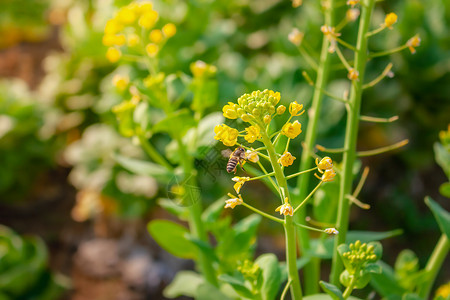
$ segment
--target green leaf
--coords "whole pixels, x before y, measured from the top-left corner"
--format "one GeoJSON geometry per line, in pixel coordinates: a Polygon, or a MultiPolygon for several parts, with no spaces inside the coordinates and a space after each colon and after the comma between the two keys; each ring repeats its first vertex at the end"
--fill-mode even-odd
{"type": "MultiPolygon", "coordinates": [[[[324,300],[333,299],[332,297],[327,294],[313,294],[315,295],[310,295],[303,297],[303,300],[324,300]]],[[[351,296],[346,299],[348,300],[361,300],[360,298],[356,298],[356,297],[351,296]]]]}
{"type": "Polygon", "coordinates": [[[442,233],[446,234],[447,238],[450,239],[450,213],[445,210],[436,202],[430,197],[427,196],[425,199],[425,202],[431,210],[439,226],[442,233]]]}
{"type": "Polygon", "coordinates": [[[342,292],[339,289],[339,288],[332,284],[322,281],[319,282],[319,283],[322,288],[332,299],[339,300],[344,300],[342,292]]]}
{"type": "Polygon", "coordinates": [[[194,98],[191,106],[193,110],[200,112],[204,111],[208,107],[214,106],[217,101],[218,97],[218,85],[217,81],[212,79],[198,78],[194,78],[192,85],[192,89],[194,94],[194,98]]]}
{"type": "Polygon", "coordinates": [[[349,272],[346,269],[342,271],[339,277],[340,282],[344,287],[348,287],[350,284],[351,280],[349,272]]]}
{"type": "Polygon", "coordinates": [[[225,198],[223,197],[214,202],[205,209],[202,215],[202,221],[205,223],[212,223],[216,222],[219,218],[220,215],[223,210],[225,204],[225,198]]]}
{"type": "Polygon", "coordinates": [[[176,112],[162,120],[154,125],[152,129],[154,133],[163,132],[167,133],[173,137],[182,137],[186,132],[190,128],[196,125],[196,122],[193,117],[191,112],[187,109],[183,109],[176,112]]]}
{"type": "Polygon", "coordinates": [[[364,271],[370,273],[380,274],[382,273],[382,269],[381,266],[375,263],[370,263],[365,266],[364,271]]]}
{"type": "Polygon", "coordinates": [[[190,241],[186,239],[185,235],[189,233],[186,228],[171,221],[165,220],[155,220],[148,223],[148,230],[150,234],[156,241],[160,246],[170,253],[178,257],[189,259],[195,259],[197,250],[195,245],[190,241]]]}
{"type": "Polygon", "coordinates": [[[356,289],[361,289],[365,287],[370,282],[371,278],[371,274],[369,273],[363,273],[357,280],[355,286],[356,289]]]}
{"type": "Polygon", "coordinates": [[[231,300],[217,288],[209,283],[205,282],[205,283],[199,285],[197,289],[197,295],[196,300],[212,300],[210,299],[219,300],[231,300]]]}
{"type": "Polygon", "coordinates": [[[343,256],[343,254],[350,251],[349,245],[347,244],[342,244],[337,247],[337,250],[341,259],[342,260],[346,270],[347,270],[350,272],[354,273],[355,269],[355,268],[351,263],[349,259],[343,256]]]}
{"type": "Polygon", "coordinates": [[[227,274],[223,274],[218,277],[219,281],[220,280],[231,285],[236,292],[241,296],[245,298],[252,299],[254,298],[254,296],[250,290],[245,286],[245,282],[244,278],[239,278],[231,276],[227,274]]]}
{"type": "Polygon", "coordinates": [[[412,273],[416,272],[419,268],[419,261],[417,257],[414,252],[408,249],[404,249],[406,250],[401,251],[396,260],[394,270],[395,268],[395,273],[397,273],[400,277],[404,277],[412,273]]]}
{"type": "Polygon", "coordinates": [[[444,196],[445,197],[450,198],[450,182],[445,182],[447,183],[443,183],[439,188],[439,190],[440,194],[444,196]]]}
{"type": "Polygon", "coordinates": [[[179,271],[176,275],[172,282],[164,289],[163,293],[164,297],[169,298],[175,298],[181,296],[186,296],[195,298],[197,295],[197,289],[204,281],[203,277],[199,274],[192,271],[179,271]]]}
{"type": "Polygon", "coordinates": [[[375,289],[379,293],[383,296],[386,297],[390,295],[401,295],[406,292],[404,288],[400,286],[400,285],[397,281],[394,271],[391,267],[382,261],[378,261],[377,264],[382,268],[382,272],[379,274],[372,274],[371,284],[375,289]]]}
{"type": "Polygon", "coordinates": [[[407,293],[409,294],[404,294],[402,298],[402,300],[425,300],[416,294],[412,293],[407,293]]]}
{"type": "Polygon", "coordinates": [[[263,281],[261,289],[261,295],[263,300],[270,300],[275,299],[280,287],[282,277],[281,270],[279,266],[277,257],[274,254],[270,253],[268,254],[264,254],[258,257],[254,262],[261,268],[263,281]]]}
{"type": "Polygon", "coordinates": [[[159,165],[151,162],[136,159],[127,157],[119,154],[114,154],[113,157],[117,163],[121,165],[122,167],[135,174],[149,176],[154,178],[160,182],[165,183],[169,182],[174,176],[174,173],[159,165]]]}
{"type": "Polygon", "coordinates": [[[436,161],[441,167],[449,179],[450,181],[450,152],[441,144],[437,142],[434,145],[435,159],[436,161]]]}
{"type": "Polygon", "coordinates": [[[191,241],[197,248],[207,256],[210,260],[214,262],[218,262],[218,259],[214,251],[214,250],[210,244],[206,242],[193,237],[192,235],[188,234],[185,235],[185,236],[187,240],[191,241]]]}
{"type": "Polygon", "coordinates": [[[181,206],[177,204],[173,201],[171,199],[163,198],[159,198],[157,201],[158,204],[170,213],[176,216],[180,219],[186,221],[188,220],[188,216],[189,212],[187,208],[188,207],[181,206]]]}
{"type": "Polygon", "coordinates": [[[314,194],[313,211],[314,216],[315,220],[326,223],[336,223],[337,206],[336,195],[338,195],[340,178],[341,177],[337,176],[334,181],[328,183],[324,185],[314,194]]]}
{"type": "Polygon", "coordinates": [[[150,112],[151,108],[149,107],[148,103],[141,101],[136,107],[133,114],[133,119],[134,123],[139,124],[139,125],[143,132],[147,132],[150,128],[151,127],[150,118],[151,114],[150,112]]]}

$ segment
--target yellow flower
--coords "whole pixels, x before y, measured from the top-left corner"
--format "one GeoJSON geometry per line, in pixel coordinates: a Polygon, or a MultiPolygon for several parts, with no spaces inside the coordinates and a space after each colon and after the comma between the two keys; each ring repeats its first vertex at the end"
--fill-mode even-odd
{"type": "Polygon", "coordinates": [[[176,33],[176,26],[172,23],[167,23],[162,27],[162,31],[167,38],[169,38],[175,35],[176,33]]]}
{"type": "Polygon", "coordinates": [[[288,38],[291,43],[297,46],[300,46],[304,37],[304,33],[299,31],[297,28],[293,28],[291,32],[289,33],[288,38]]]}
{"type": "Polygon", "coordinates": [[[123,25],[118,22],[114,19],[109,19],[111,20],[108,20],[105,26],[105,30],[104,28],[105,35],[113,35],[118,33],[119,32],[123,29],[123,25]]]}
{"type": "Polygon", "coordinates": [[[215,139],[220,141],[226,146],[233,146],[236,144],[239,131],[224,124],[221,125],[219,125],[215,126],[214,131],[216,134],[215,139]]]}
{"type": "Polygon", "coordinates": [[[361,1],[359,0],[348,0],[347,3],[347,5],[349,5],[353,7],[359,3],[361,1]]]}
{"type": "Polygon", "coordinates": [[[285,203],[277,208],[275,211],[278,212],[280,212],[280,215],[286,215],[293,216],[293,208],[288,202],[288,198],[286,197],[284,201],[285,203]]]}
{"type": "Polygon", "coordinates": [[[335,32],[335,28],[330,26],[324,25],[322,27],[321,25],[321,30],[325,36],[326,36],[330,43],[330,45],[328,51],[330,53],[334,53],[335,51],[337,41],[336,40],[341,34],[335,32]]]}
{"type": "Polygon", "coordinates": [[[360,10],[358,9],[353,8],[348,10],[347,10],[346,14],[346,18],[349,22],[353,22],[354,21],[358,18],[360,14],[360,10]]]}
{"type": "Polygon", "coordinates": [[[149,37],[150,41],[154,43],[160,43],[163,39],[163,35],[160,29],[155,29],[150,32],[149,37]]]}
{"type": "Polygon", "coordinates": [[[142,14],[152,11],[153,6],[151,2],[147,1],[143,1],[139,2],[137,7],[136,8],[137,13],[142,14]]]}
{"type": "Polygon", "coordinates": [[[114,47],[109,47],[106,53],[106,57],[109,61],[113,63],[118,61],[122,55],[120,50],[114,47]]]}
{"type": "Polygon", "coordinates": [[[277,114],[280,115],[284,113],[286,109],[287,108],[283,105],[281,105],[277,107],[277,114]]]}
{"type": "Polygon", "coordinates": [[[318,168],[319,172],[321,172],[321,173],[325,170],[327,170],[332,169],[333,165],[332,159],[331,158],[326,156],[327,157],[322,158],[319,163],[319,161],[317,157],[316,160],[316,164],[318,168]]]}
{"type": "Polygon", "coordinates": [[[302,104],[298,104],[297,101],[293,101],[295,102],[290,103],[289,107],[289,111],[292,116],[299,116],[304,113],[303,106],[302,104]]]}
{"type": "Polygon", "coordinates": [[[113,78],[113,83],[116,88],[120,90],[125,90],[127,87],[129,83],[129,78],[126,76],[122,76],[118,74],[115,74],[113,78]]]}
{"type": "Polygon", "coordinates": [[[117,21],[125,25],[129,25],[133,23],[136,19],[136,15],[135,13],[130,7],[126,6],[120,9],[115,17],[117,21]]]}
{"type": "Polygon", "coordinates": [[[326,228],[324,231],[325,233],[330,234],[336,235],[340,233],[334,228],[326,228]]]}
{"type": "Polygon", "coordinates": [[[255,163],[259,161],[259,157],[257,152],[256,151],[248,150],[246,152],[246,159],[251,162],[255,163]]]}
{"type": "Polygon", "coordinates": [[[348,78],[353,81],[354,80],[358,80],[359,76],[359,72],[357,71],[353,68],[351,68],[348,73],[348,78]]]}
{"type": "Polygon", "coordinates": [[[155,11],[151,10],[142,14],[142,16],[140,17],[138,22],[139,26],[140,26],[146,29],[149,29],[154,26],[158,18],[158,13],[155,11]]]}
{"type": "Polygon", "coordinates": [[[121,46],[125,44],[126,40],[125,36],[123,34],[117,35],[109,34],[107,34],[103,36],[102,42],[104,45],[109,47],[114,45],[121,46]]]}
{"type": "Polygon", "coordinates": [[[290,152],[285,151],[282,156],[278,159],[278,163],[285,167],[292,165],[294,160],[297,159],[293,156],[292,156],[290,152]]]}
{"type": "Polygon", "coordinates": [[[271,104],[276,105],[277,105],[281,98],[281,96],[279,92],[275,92],[271,90],[269,90],[269,96],[273,97],[273,103],[271,104]]]}
{"type": "Polygon", "coordinates": [[[282,129],[281,133],[292,139],[293,139],[299,135],[302,131],[301,128],[301,124],[297,121],[293,122],[295,123],[289,123],[291,122],[286,123],[282,128],[282,129]]]}
{"type": "Polygon", "coordinates": [[[265,115],[263,119],[263,120],[265,124],[269,124],[271,120],[271,116],[269,115],[265,115]]]}
{"type": "Polygon", "coordinates": [[[245,122],[250,122],[251,118],[249,114],[243,114],[241,117],[241,119],[245,122]]]}
{"type": "Polygon", "coordinates": [[[419,35],[415,35],[415,36],[409,39],[406,44],[407,45],[409,49],[412,54],[415,54],[416,52],[415,48],[419,46],[420,46],[421,39],[420,39],[419,35]]]}
{"type": "Polygon", "coordinates": [[[390,29],[393,29],[392,25],[396,23],[398,18],[396,14],[394,13],[390,13],[386,15],[384,23],[384,26],[390,29]]]}
{"type": "Polygon", "coordinates": [[[238,105],[232,102],[227,102],[229,103],[222,108],[224,117],[228,118],[229,119],[237,119],[238,115],[236,110],[238,107],[238,105]]]}
{"type": "Polygon", "coordinates": [[[440,296],[445,299],[447,299],[450,295],[450,282],[447,283],[442,285],[436,290],[435,298],[439,297],[440,296]]]}
{"type": "Polygon", "coordinates": [[[326,169],[321,178],[321,180],[324,182],[328,182],[333,181],[336,174],[334,170],[332,169],[328,169],[327,171],[326,169]]]}
{"type": "Polygon", "coordinates": [[[140,42],[140,37],[136,34],[133,33],[128,36],[127,44],[129,47],[133,47],[137,46],[140,42]]]}
{"type": "Polygon", "coordinates": [[[155,44],[151,43],[146,46],[146,50],[147,54],[151,57],[155,57],[157,54],[159,50],[159,46],[155,44]]]}
{"type": "Polygon", "coordinates": [[[226,206],[225,204],[224,208],[229,208],[233,209],[236,207],[234,206],[241,205],[243,202],[243,200],[241,195],[238,195],[238,197],[233,197],[235,196],[230,193],[228,193],[228,195],[231,199],[224,201],[226,202],[226,206]]]}
{"type": "Polygon", "coordinates": [[[237,176],[232,178],[232,180],[236,182],[234,185],[234,188],[237,193],[240,194],[240,190],[242,186],[243,186],[245,182],[249,181],[250,178],[248,177],[241,177],[237,176]]]}
{"type": "Polygon", "coordinates": [[[254,142],[259,138],[261,137],[260,132],[260,128],[257,126],[252,126],[245,128],[245,129],[247,133],[244,137],[247,142],[252,143],[254,142]]]}

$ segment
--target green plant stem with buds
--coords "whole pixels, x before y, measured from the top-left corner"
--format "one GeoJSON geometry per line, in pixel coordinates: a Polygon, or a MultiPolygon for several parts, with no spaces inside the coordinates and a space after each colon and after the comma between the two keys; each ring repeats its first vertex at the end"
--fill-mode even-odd
{"type": "Polygon", "coordinates": [[[356,157],[356,143],[359,125],[360,112],[363,84],[362,85],[367,59],[367,39],[366,35],[369,29],[372,11],[374,6],[375,0],[367,0],[362,2],[362,11],[359,26],[355,57],[355,64],[354,68],[359,74],[359,79],[352,81],[349,103],[347,107],[347,121],[344,147],[347,151],[343,155],[343,166],[341,174],[337,220],[336,227],[340,234],[335,238],[333,253],[332,267],[330,277],[331,284],[339,285],[339,276],[342,270],[342,264],[338,254],[337,247],[341,244],[345,242],[348,226],[350,206],[350,202],[347,196],[351,193],[353,178],[352,170],[356,157]]]}
{"type": "MultiPolygon", "coordinates": [[[[302,298],[302,293],[299,276],[296,263],[297,256],[297,252],[294,221],[293,223],[293,217],[286,215],[285,218],[284,223],[286,242],[286,262],[288,270],[288,278],[291,283],[290,288],[292,299],[297,300],[302,298]]],[[[279,187],[284,190],[284,195],[280,195],[280,196],[284,202],[283,196],[290,198],[286,179],[282,170],[277,161],[277,156],[273,145],[266,131],[262,130],[261,133],[262,140],[267,149],[273,170],[274,170],[276,179],[279,187]]],[[[260,128],[264,128],[264,124],[259,124],[260,128]]]]}
{"type": "MultiPolygon", "coordinates": [[[[328,51],[329,46],[329,42],[326,36],[323,36],[321,54],[319,64],[317,71],[317,77],[309,115],[309,120],[307,125],[305,141],[305,146],[302,153],[300,166],[300,170],[311,169],[311,151],[316,140],[317,131],[325,88],[327,84],[330,71],[331,55],[328,51]]],[[[315,258],[304,267],[305,294],[314,294],[318,292],[319,288],[318,284],[320,279],[320,260],[315,258]]],[[[304,176],[298,178],[298,193],[292,201],[297,205],[306,197],[310,181],[308,176],[304,176]]],[[[298,235],[298,240],[302,253],[306,253],[310,248],[310,243],[309,232],[305,229],[301,228],[297,228],[298,235]]],[[[330,0],[328,8],[324,11],[325,24],[329,26],[334,26],[334,12],[335,0],[330,0]]],[[[294,216],[297,223],[305,225],[306,209],[302,209],[294,216]]]]}
{"type": "Polygon", "coordinates": [[[448,238],[444,232],[441,236],[425,268],[425,269],[429,274],[428,280],[423,283],[423,284],[419,286],[418,293],[419,296],[424,299],[428,299],[432,287],[436,277],[446,257],[450,250],[450,242],[448,238]]]}

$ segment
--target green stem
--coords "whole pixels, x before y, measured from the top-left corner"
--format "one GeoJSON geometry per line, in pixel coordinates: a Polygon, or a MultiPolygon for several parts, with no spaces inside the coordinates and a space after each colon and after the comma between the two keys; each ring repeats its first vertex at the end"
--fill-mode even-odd
{"type": "MultiPolygon", "coordinates": [[[[201,217],[202,205],[200,199],[199,200],[198,188],[196,180],[195,171],[193,168],[193,162],[192,157],[189,156],[181,138],[177,136],[176,141],[177,141],[180,158],[185,176],[184,186],[186,190],[186,194],[189,199],[188,203],[189,215],[189,225],[192,235],[196,238],[209,244],[207,234],[201,217]]],[[[208,282],[216,286],[218,286],[217,278],[211,260],[202,251],[198,251],[198,263],[205,278],[208,282]]]]}
{"type": "Polygon", "coordinates": [[[375,0],[366,0],[363,4],[359,27],[355,57],[355,70],[359,72],[360,79],[352,82],[347,119],[344,147],[347,151],[343,155],[343,159],[339,194],[337,218],[336,228],[340,233],[335,239],[331,272],[330,277],[331,284],[339,285],[339,278],[342,268],[342,264],[337,251],[337,247],[345,241],[348,228],[350,205],[350,200],[345,196],[351,194],[353,178],[352,170],[356,156],[356,143],[358,131],[362,93],[362,84],[364,76],[367,58],[367,41],[366,34],[369,29],[370,22],[375,0]]]}
{"type": "MultiPolygon", "coordinates": [[[[286,262],[288,270],[288,277],[291,282],[290,288],[292,299],[297,300],[302,298],[302,293],[299,276],[296,264],[297,254],[296,244],[295,229],[292,217],[286,214],[284,223],[286,242],[286,262]]],[[[263,142],[267,148],[267,150],[276,179],[279,187],[284,190],[286,196],[290,201],[289,191],[286,179],[280,166],[277,161],[277,156],[273,145],[266,131],[262,131],[261,134],[263,142]]]]}
{"type": "Polygon", "coordinates": [[[157,151],[154,147],[142,133],[138,133],[137,136],[139,140],[142,147],[147,154],[154,162],[159,164],[165,167],[169,170],[172,170],[173,168],[157,151]]]}
{"type": "Polygon", "coordinates": [[[348,287],[345,290],[343,294],[343,298],[346,299],[350,296],[353,290],[356,283],[356,279],[355,275],[353,275],[350,282],[348,287]]]}
{"type": "Polygon", "coordinates": [[[286,176],[286,179],[290,179],[306,173],[313,171],[317,169],[317,167],[313,167],[313,168],[303,171],[299,172],[286,176]]]}
{"type": "MultiPolygon", "coordinates": [[[[310,152],[316,141],[317,132],[321,109],[324,96],[324,91],[327,84],[330,71],[330,67],[332,56],[328,51],[329,45],[328,39],[324,36],[322,42],[322,46],[314,93],[312,100],[311,107],[309,111],[309,120],[307,126],[305,140],[305,147],[302,153],[300,166],[300,170],[305,170],[310,169],[313,162],[310,152]]],[[[319,293],[319,287],[320,271],[318,267],[319,263],[308,263],[304,268],[305,295],[319,293]]],[[[306,197],[309,185],[309,176],[300,176],[297,183],[298,193],[292,201],[297,205],[306,197]]],[[[298,242],[301,248],[301,253],[306,253],[310,248],[310,240],[309,233],[306,229],[298,227],[297,230],[298,242]]],[[[324,11],[325,23],[329,26],[334,26],[334,12],[335,0],[330,0],[328,9],[324,11]]],[[[306,208],[297,213],[294,217],[297,223],[306,225],[306,208]]]]}
{"type": "Polygon", "coordinates": [[[284,221],[283,220],[270,215],[244,202],[243,201],[242,205],[255,212],[269,219],[278,223],[284,223],[284,221]]]}
{"type": "Polygon", "coordinates": [[[450,242],[446,235],[442,234],[436,246],[431,255],[425,268],[429,275],[428,279],[426,282],[419,286],[418,295],[424,299],[428,299],[430,292],[439,270],[441,267],[450,249],[450,242]]]}

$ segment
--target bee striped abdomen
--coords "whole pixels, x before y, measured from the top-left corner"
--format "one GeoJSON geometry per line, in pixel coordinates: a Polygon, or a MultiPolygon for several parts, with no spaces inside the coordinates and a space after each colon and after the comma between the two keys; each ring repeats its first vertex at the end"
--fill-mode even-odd
{"type": "Polygon", "coordinates": [[[238,163],[238,160],[236,158],[232,157],[233,158],[230,158],[227,164],[227,165],[226,169],[228,173],[230,173],[234,171],[235,170],[238,163]]]}

